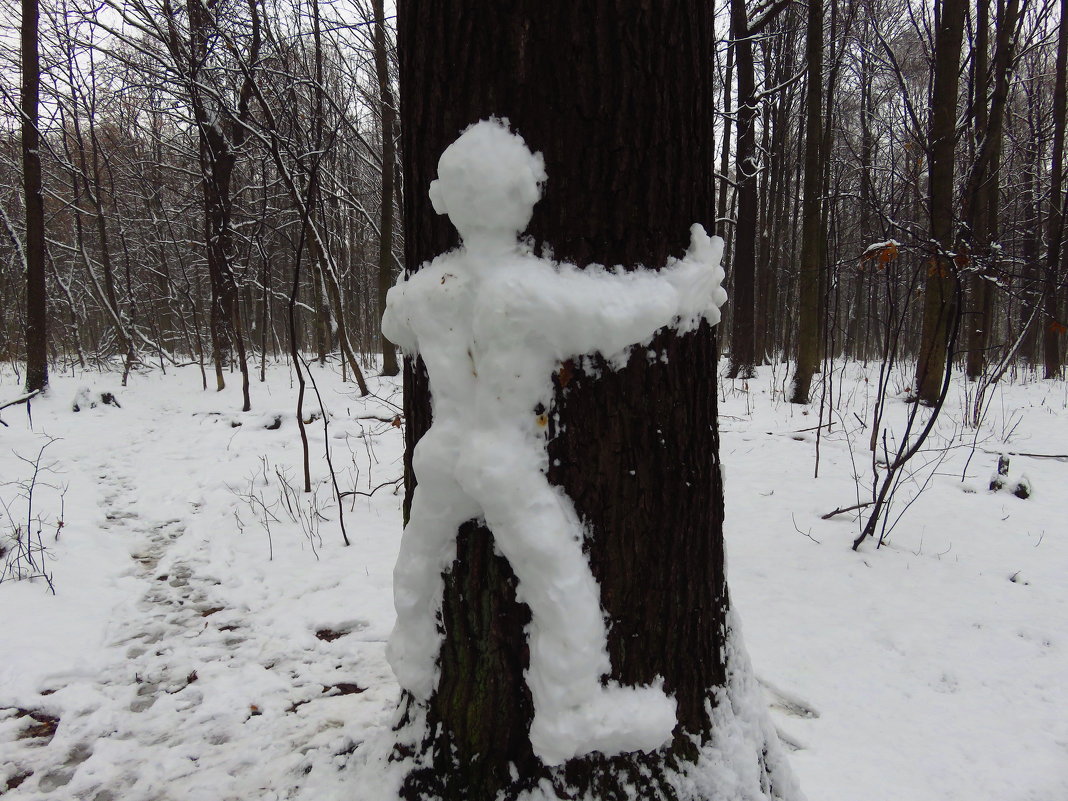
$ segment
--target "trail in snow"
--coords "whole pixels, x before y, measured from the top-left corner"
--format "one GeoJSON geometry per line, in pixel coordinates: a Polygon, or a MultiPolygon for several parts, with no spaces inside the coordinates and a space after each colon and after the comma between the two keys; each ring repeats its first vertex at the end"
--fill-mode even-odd
{"type": "MultiPolygon", "coordinates": [[[[241,553],[232,548],[236,524],[217,507],[236,503],[211,472],[195,466],[201,447],[189,437],[190,412],[169,405],[156,413],[167,423],[115,434],[137,414],[110,413],[110,419],[77,419],[91,430],[100,422],[114,434],[111,446],[70,453],[97,496],[101,537],[127,545],[126,566],[115,571],[124,601],[112,610],[103,641],[104,658],[94,668],[55,665],[34,698],[20,698],[16,705],[0,701],[0,796],[16,799],[66,798],[93,801],[178,801],[291,798],[316,782],[312,769],[335,775],[355,743],[343,730],[345,717],[372,683],[381,687],[384,664],[361,676],[361,650],[382,652],[383,631],[370,632],[372,642],[353,642],[368,629],[367,621],[350,616],[305,622],[297,638],[289,627],[275,628],[269,598],[252,590],[264,567],[251,560],[243,578],[241,553]]],[[[241,430],[201,420],[194,425],[218,430],[219,438],[232,439],[241,430]]],[[[389,706],[393,692],[370,692],[372,711],[389,706]]],[[[262,552],[259,532],[250,532],[241,544],[262,552]]],[[[57,575],[60,602],[76,588],[57,575]]],[[[276,545],[280,556],[292,558],[283,540],[276,545]]],[[[336,570],[325,583],[339,589],[336,570]]],[[[249,456],[238,454],[231,470],[249,456]]]]}

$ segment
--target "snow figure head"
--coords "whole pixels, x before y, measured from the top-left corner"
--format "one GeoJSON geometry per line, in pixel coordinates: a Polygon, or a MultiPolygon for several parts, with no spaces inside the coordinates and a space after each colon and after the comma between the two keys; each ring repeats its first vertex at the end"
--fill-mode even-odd
{"type": "Polygon", "coordinates": [[[547,178],[542,154],[532,154],[522,137],[509,131],[506,121],[493,118],[481,121],[471,126],[443,152],[438,165],[438,178],[431,183],[429,194],[435,210],[440,214],[447,214],[464,241],[504,239],[512,242],[527,226],[535,204],[540,198],[542,185],[547,178]]]}

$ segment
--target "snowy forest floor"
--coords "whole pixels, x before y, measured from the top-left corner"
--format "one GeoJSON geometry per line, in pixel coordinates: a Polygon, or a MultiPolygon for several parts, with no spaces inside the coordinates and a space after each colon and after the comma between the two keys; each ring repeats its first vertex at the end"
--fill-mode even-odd
{"type": "MultiPolygon", "coordinates": [[[[391,578],[401,527],[402,430],[391,423],[402,401],[398,381],[371,380],[374,397],[362,401],[329,365],[313,368],[331,419],[326,437],[320,420],[310,425],[314,494],[303,495],[292,378],[285,365],[268,369],[267,384],[252,384],[254,412],[240,413],[239,375],[224,393],[202,392],[196,368],[135,374],[124,390],[113,373],[53,377],[51,395],[32,401],[32,429],[23,406],[3,410],[0,442],[0,536],[26,520],[24,493],[35,456],[46,443],[33,502],[54,595],[43,580],[0,583],[0,797],[108,801],[388,800],[382,794],[390,779],[361,755],[360,745],[387,739],[398,690],[383,654],[392,623],[391,578]],[[344,547],[322,452],[328,440],[342,488],[366,493],[345,498],[344,515],[351,546],[344,547]],[[102,404],[74,413],[71,404],[82,387],[114,392],[122,408],[102,404]]],[[[915,499],[880,549],[849,550],[864,518],[820,515],[870,498],[869,429],[876,373],[850,364],[834,371],[834,425],[819,442],[819,478],[813,478],[818,410],[783,403],[784,368],[763,368],[756,380],[720,382],[722,455],[726,471],[728,578],[750,655],[803,788],[813,801],[1063,800],[1068,797],[1068,525],[1068,387],[1062,382],[1010,382],[997,390],[981,430],[963,427],[968,386],[955,385],[921,469],[902,486],[891,520],[915,499]],[[1011,456],[1010,479],[1026,473],[1034,488],[1029,500],[986,489],[1001,451],[1063,457],[1011,456]]],[[[0,403],[20,394],[14,374],[0,370],[0,403]]],[[[895,398],[888,414],[902,420],[908,406],[895,398]]],[[[313,392],[305,412],[319,411],[313,392]]]]}

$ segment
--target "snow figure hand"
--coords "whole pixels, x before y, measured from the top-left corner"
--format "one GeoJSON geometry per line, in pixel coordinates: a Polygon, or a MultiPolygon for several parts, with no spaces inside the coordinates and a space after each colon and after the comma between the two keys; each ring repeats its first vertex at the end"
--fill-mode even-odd
{"type": "Polygon", "coordinates": [[[660,686],[626,687],[604,679],[611,671],[600,591],[582,547],[586,533],[570,498],[546,479],[547,457],[544,430],[536,425],[533,409],[553,407],[552,372],[566,359],[598,352],[612,363],[624,362],[634,345],[647,341],[665,325],[689,331],[703,320],[715,325],[723,300],[720,240],[694,224],[689,251],[660,270],[583,269],[535,257],[519,241],[546,180],[544,161],[500,120],[485,120],[470,127],[442,154],[430,194],[435,210],[448,215],[462,237],[463,247],[438,257],[390,290],[383,325],[385,335],[410,353],[420,353],[429,376],[433,423],[414,450],[413,467],[417,482],[393,580],[397,620],[386,654],[403,688],[424,701],[437,687],[443,576],[456,559],[456,530],[467,520],[482,518],[517,577],[516,599],[530,607],[528,684],[535,708],[530,734],[533,751],[548,766],[595,751],[608,755],[659,748],[670,741],[676,722],[676,703],[660,686]]]}
{"type": "Polygon", "coordinates": [[[674,266],[662,271],[665,277],[679,293],[679,331],[686,331],[695,329],[701,317],[705,317],[712,326],[720,321],[720,308],[728,298],[722,286],[724,272],[720,264],[723,250],[723,241],[719,236],[709,237],[700,223],[691,226],[691,243],[683,259],[674,266]]]}

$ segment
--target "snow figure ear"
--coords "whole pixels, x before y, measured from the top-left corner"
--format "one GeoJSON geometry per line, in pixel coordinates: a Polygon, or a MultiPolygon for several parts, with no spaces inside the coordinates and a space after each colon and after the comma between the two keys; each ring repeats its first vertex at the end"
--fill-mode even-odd
{"type": "Polygon", "coordinates": [[[442,153],[438,166],[438,179],[430,184],[430,198],[437,213],[447,213],[463,239],[493,237],[514,238],[526,228],[547,177],[542,154],[532,154],[522,137],[509,131],[507,121],[491,118],[472,125],[442,153]]]}
{"type": "Polygon", "coordinates": [[[440,180],[433,180],[430,184],[428,194],[435,212],[440,215],[448,214],[448,210],[446,205],[440,180]]]}

